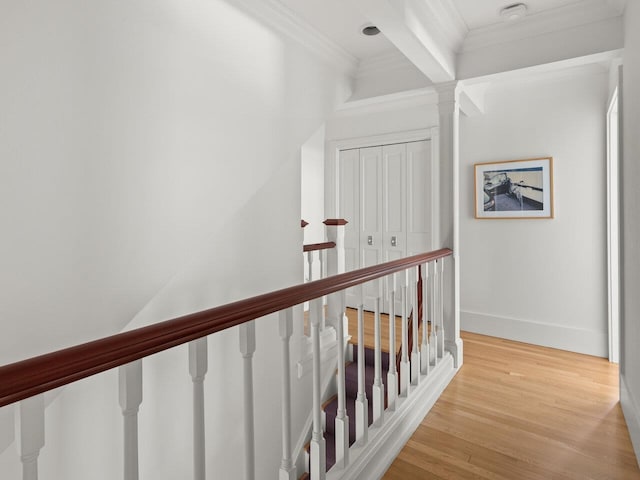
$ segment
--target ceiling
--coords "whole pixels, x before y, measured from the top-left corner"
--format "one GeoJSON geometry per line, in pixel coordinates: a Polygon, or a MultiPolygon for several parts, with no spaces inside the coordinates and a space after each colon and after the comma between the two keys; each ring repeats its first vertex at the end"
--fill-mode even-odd
{"type": "MultiPolygon", "coordinates": [[[[280,0],[293,14],[306,22],[358,60],[364,60],[395,51],[394,45],[381,34],[374,37],[368,37],[360,34],[362,27],[368,24],[368,20],[358,7],[358,2],[341,0],[280,0]]],[[[475,30],[504,22],[499,13],[501,9],[518,2],[518,0],[436,0],[441,5],[446,5],[452,13],[457,14],[469,31],[475,30]]],[[[599,2],[610,4],[618,0],[520,0],[527,4],[527,15],[530,16],[570,6],[581,8],[581,4],[599,2]]],[[[431,2],[435,0],[422,0],[431,2]]]]}
{"type": "MultiPolygon", "coordinates": [[[[519,2],[516,1],[506,0],[452,0],[456,8],[470,31],[476,29],[503,22],[499,12],[505,7],[519,2]]],[[[572,4],[578,4],[583,3],[583,0],[521,0],[527,7],[527,15],[532,15],[557,8],[572,4]]]]}

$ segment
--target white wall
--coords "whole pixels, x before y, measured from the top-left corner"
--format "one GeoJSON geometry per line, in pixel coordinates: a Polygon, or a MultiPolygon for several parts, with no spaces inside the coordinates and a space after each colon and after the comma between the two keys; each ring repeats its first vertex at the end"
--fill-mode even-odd
{"type": "Polygon", "coordinates": [[[325,238],[325,230],[323,222],[326,218],[324,214],[324,159],[325,129],[323,124],[304,144],[301,151],[302,171],[301,191],[302,213],[302,219],[310,223],[304,229],[304,244],[324,242],[325,238]]]}
{"type": "MultiPolygon", "coordinates": [[[[4,363],[116,332],[129,323],[143,325],[299,282],[302,269],[300,218],[300,146],[321,126],[327,114],[350,94],[348,80],[305,50],[266,27],[231,2],[200,0],[38,1],[0,3],[0,213],[2,224],[0,283],[0,363],[4,363]]],[[[117,412],[117,394],[112,373],[86,381],[96,391],[107,392],[95,406],[80,406],[79,398],[92,396],[81,384],[69,389],[51,406],[42,469],[52,479],[118,478],[120,469],[119,419],[107,414],[117,412]],[[91,411],[71,436],[64,426],[79,410],[91,411]],[[88,459],[102,455],[92,467],[77,450],[83,448],[88,459]]],[[[145,400],[141,413],[143,478],[179,478],[191,463],[187,430],[190,407],[186,352],[184,347],[145,362],[145,400]]],[[[221,446],[208,460],[223,478],[237,478],[241,454],[240,373],[237,332],[233,331],[212,338],[208,387],[209,447],[221,446]]],[[[258,402],[257,432],[279,425],[279,388],[273,388],[280,362],[275,319],[260,322],[255,377],[258,402]]],[[[279,439],[258,448],[259,468],[274,473],[279,461],[279,439]]],[[[4,479],[4,463],[17,461],[11,448],[0,459],[4,479]]],[[[4,409],[2,418],[10,418],[10,409],[4,409]]]]}
{"type": "Polygon", "coordinates": [[[625,41],[623,85],[622,92],[623,152],[621,179],[623,192],[622,201],[622,252],[621,264],[622,270],[621,333],[621,359],[620,363],[621,379],[621,402],[637,457],[640,459],[640,367],[640,348],[640,325],[638,321],[640,314],[640,250],[638,246],[640,235],[640,190],[638,186],[640,179],[640,138],[637,130],[640,123],[640,3],[628,1],[625,16],[625,41]]]}
{"type": "MultiPolygon", "coordinates": [[[[301,179],[301,209],[302,219],[309,223],[303,230],[304,245],[325,242],[325,230],[323,222],[326,218],[324,214],[324,157],[325,129],[324,124],[305,142],[301,149],[301,162],[302,166],[301,179]]],[[[309,278],[308,254],[312,256],[313,261],[312,274],[311,278],[315,280],[319,279],[321,275],[319,256],[323,251],[305,252],[304,275],[305,280],[309,278]]],[[[305,308],[309,307],[305,303],[305,308]]]]}
{"type": "Polygon", "coordinates": [[[461,117],[460,186],[461,329],[600,356],[607,356],[606,275],[606,212],[605,125],[608,82],[607,72],[596,73],[588,69],[570,72],[563,78],[556,79],[540,77],[519,83],[494,85],[486,95],[486,114],[471,118],[461,117]],[[540,220],[474,220],[474,163],[538,157],[553,156],[555,218],[540,220]]]}

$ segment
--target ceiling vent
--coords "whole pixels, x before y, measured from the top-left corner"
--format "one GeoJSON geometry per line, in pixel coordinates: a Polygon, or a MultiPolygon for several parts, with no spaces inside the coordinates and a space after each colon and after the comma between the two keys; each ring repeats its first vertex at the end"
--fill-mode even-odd
{"type": "Polygon", "coordinates": [[[500,15],[505,22],[509,22],[518,20],[522,18],[526,15],[527,10],[527,6],[523,3],[517,3],[505,7],[500,11],[500,15]]]}

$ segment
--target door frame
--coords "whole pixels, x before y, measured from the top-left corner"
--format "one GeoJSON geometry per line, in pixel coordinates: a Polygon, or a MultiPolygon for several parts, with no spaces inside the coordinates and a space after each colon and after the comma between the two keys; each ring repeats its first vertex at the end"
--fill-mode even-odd
{"type": "Polygon", "coordinates": [[[428,128],[397,132],[385,134],[332,140],[326,142],[325,149],[325,212],[328,218],[342,218],[340,210],[340,170],[338,166],[341,151],[421,141],[430,141],[432,165],[431,184],[431,208],[430,217],[432,222],[430,244],[434,245],[438,236],[439,216],[438,218],[440,193],[439,189],[439,126],[428,128]]]}
{"type": "MultiPolygon", "coordinates": [[[[434,160],[439,158],[438,142],[439,134],[439,126],[429,128],[403,131],[385,134],[341,139],[327,141],[325,150],[326,154],[325,169],[325,213],[328,218],[341,218],[339,210],[340,201],[339,196],[340,186],[339,181],[339,171],[337,164],[341,150],[355,149],[399,143],[405,143],[419,141],[431,141],[431,153],[434,160]]],[[[437,225],[436,216],[439,207],[438,182],[439,170],[437,161],[433,161],[432,189],[434,193],[433,197],[431,217],[433,222],[437,225]]],[[[432,233],[431,245],[434,245],[436,229],[435,224],[432,233]]]]}
{"type": "Polygon", "coordinates": [[[620,222],[620,154],[620,144],[619,87],[616,87],[613,92],[607,110],[607,186],[607,285],[608,307],[608,338],[609,362],[619,363],[620,349],[620,222]]]}

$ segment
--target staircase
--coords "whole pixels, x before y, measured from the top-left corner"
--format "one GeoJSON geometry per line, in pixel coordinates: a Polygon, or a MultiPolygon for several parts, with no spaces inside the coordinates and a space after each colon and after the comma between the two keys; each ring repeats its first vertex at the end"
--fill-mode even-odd
{"type": "MultiPolygon", "coordinates": [[[[358,385],[358,373],[357,369],[358,353],[357,348],[353,348],[353,362],[347,363],[345,367],[346,389],[346,400],[347,414],[349,418],[349,446],[354,445],[356,438],[356,425],[355,402],[357,397],[358,385]]],[[[326,461],[327,472],[335,463],[335,420],[337,412],[338,400],[336,395],[324,406],[325,419],[326,461]]],[[[368,400],[368,421],[369,427],[373,422],[373,403],[371,400],[373,396],[374,370],[374,357],[375,353],[373,349],[365,348],[365,389],[368,400]]],[[[382,366],[383,378],[386,378],[389,367],[389,354],[382,351],[382,366]]],[[[387,386],[385,384],[385,399],[387,386]]]]}

